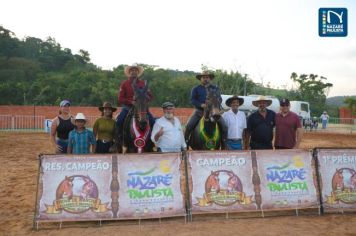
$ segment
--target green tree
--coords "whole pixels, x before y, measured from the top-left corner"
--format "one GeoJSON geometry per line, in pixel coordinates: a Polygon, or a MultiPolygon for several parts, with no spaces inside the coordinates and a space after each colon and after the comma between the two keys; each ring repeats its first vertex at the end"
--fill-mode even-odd
{"type": "Polygon", "coordinates": [[[315,74],[302,74],[298,76],[294,71],[291,75],[291,80],[297,84],[297,89],[295,90],[296,94],[296,100],[309,101],[313,115],[317,115],[321,114],[324,109],[325,111],[326,105],[326,96],[333,85],[334,84],[326,82],[327,78],[321,76],[320,78],[315,74]]]}

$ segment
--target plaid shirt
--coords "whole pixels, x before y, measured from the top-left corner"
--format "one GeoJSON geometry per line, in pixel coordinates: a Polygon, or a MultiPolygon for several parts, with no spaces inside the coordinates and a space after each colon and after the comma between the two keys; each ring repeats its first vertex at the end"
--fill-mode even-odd
{"type": "Polygon", "coordinates": [[[81,132],[77,132],[76,128],[69,133],[68,147],[72,147],[72,153],[75,154],[85,154],[90,153],[90,145],[96,145],[96,141],[93,132],[87,129],[85,129],[81,132]]]}

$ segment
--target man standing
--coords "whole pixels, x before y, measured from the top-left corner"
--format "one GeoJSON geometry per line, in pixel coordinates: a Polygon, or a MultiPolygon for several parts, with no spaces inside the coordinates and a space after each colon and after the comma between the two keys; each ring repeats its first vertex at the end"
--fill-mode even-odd
{"type": "Polygon", "coordinates": [[[174,117],[174,104],[170,102],[166,102],[162,104],[164,116],[155,121],[151,135],[151,139],[155,144],[158,148],[158,151],[163,152],[179,152],[187,149],[187,145],[186,145],[182,129],[181,124],[178,118],[174,117]]]}
{"type": "MultiPolygon", "coordinates": [[[[193,114],[190,118],[187,124],[184,136],[187,143],[188,143],[191,133],[197,124],[200,119],[202,118],[204,109],[206,107],[206,103],[207,91],[210,89],[217,90],[220,94],[220,90],[217,86],[210,83],[214,78],[214,73],[204,72],[195,76],[202,84],[196,86],[192,89],[191,96],[191,103],[195,106],[195,110],[193,114]]],[[[227,129],[224,121],[221,117],[218,121],[219,127],[221,130],[222,138],[222,142],[223,150],[226,141],[227,129]]],[[[219,100],[222,101],[221,95],[219,100]]]]}
{"type": "Polygon", "coordinates": [[[259,96],[257,100],[256,100],[251,103],[259,109],[250,115],[247,122],[247,132],[248,130],[247,138],[248,141],[250,137],[250,149],[273,149],[272,143],[273,137],[273,129],[275,125],[275,112],[266,108],[272,104],[272,100],[268,99],[264,96],[259,96]]]}
{"type": "Polygon", "coordinates": [[[223,114],[223,118],[226,124],[228,130],[227,133],[227,142],[226,142],[228,150],[242,150],[242,141],[245,143],[246,140],[243,140],[244,134],[247,127],[246,122],[246,117],[244,113],[240,111],[238,111],[239,106],[243,104],[244,103],[244,99],[237,96],[233,96],[233,97],[228,98],[225,103],[228,107],[231,107],[231,109],[223,114]]]}
{"type": "Polygon", "coordinates": [[[320,116],[322,123],[322,129],[326,129],[327,124],[329,119],[329,117],[326,111],[325,110],[321,116],[320,116]]]}
{"type": "Polygon", "coordinates": [[[291,111],[290,110],[290,101],[285,98],[280,101],[280,112],[276,116],[275,122],[276,124],[276,129],[275,140],[274,145],[276,149],[290,149],[299,148],[300,143],[302,138],[303,130],[300,120],[297,114],[291,111]]]}
{"type": "MultiPolygon", "coordinates": [[[[144,73],[144,68],[135,64],[134,65],[125,67],[124,72],[128,79],[122,82],[120,86],[119,96],[118,101],[122,105],[122,109],[116,121],[116,125],[118,128],[120,140],[121,140],[122,134],[123,124],[127,115],[129,111],[135,103],[134,92],[134,86],[137,86],[138,88],[142,88],[146,85],[146,81],[138,79],[144,73]]],[[[149,122],[152,128],[155,121],[151,113],[148,111],[149,122]]],[[[149,89],[148,94],[149,101],[152,100],[152,95],[149,89]]]]}

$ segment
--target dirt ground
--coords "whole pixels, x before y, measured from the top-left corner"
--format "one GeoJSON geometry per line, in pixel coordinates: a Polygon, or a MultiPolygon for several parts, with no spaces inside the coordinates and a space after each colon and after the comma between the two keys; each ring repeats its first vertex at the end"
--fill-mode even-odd
{"type": "MultiPolygon", "coordinates": [[[[101,228],[98,223],[63,223],[61,230],[57,224],[44,225],[45,227],[39,231],[34,231],[32,227],[36,194],[36,186],[38,166],[38,154],[43,153],[51,153],[51,149],[47,134],[31,133],[22,134],[16,133],[0,133],[0,158],[1,162],[0,169],[0,235],[126,235],[238,235],[352,235],[356,235],[356,214],[329,214],[321,216],[315,215],[272,217],[240,219],[225,219],[225,217],[219,217],[207,219],[196,219],[191,223],[185,223],[183,219],[166,220],[161,222],[155,221],[136,222],[104,222],[101,228]]],[[[316,133],[305,133],[301,148],[326,147],[356,147],[356,135],[344,134],[316,133]]]]}

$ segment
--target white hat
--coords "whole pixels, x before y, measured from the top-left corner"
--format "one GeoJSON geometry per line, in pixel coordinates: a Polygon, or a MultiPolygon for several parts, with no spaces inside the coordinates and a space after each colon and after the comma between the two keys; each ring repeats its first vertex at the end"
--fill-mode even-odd
{"type": "Polygon", "coordinates": [[[86,119],[83,113],[77,113],[76,118],[75,116],[75,120],[86,120],[86,119]]]}
{"type": "Polygon", "coordinates": [[[124,68],[124,72],[127,77],[130,77],[130,73],[129,73],[132,68],[136,68],[138,69],[138,73],[137,77],[139,77],[143,74],[144,70],[144,68],[135,63],[136,64],[130,65],[132,66],[127,66],[124,68]]]}

